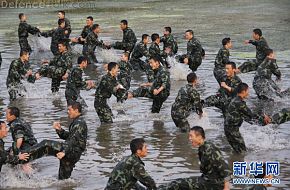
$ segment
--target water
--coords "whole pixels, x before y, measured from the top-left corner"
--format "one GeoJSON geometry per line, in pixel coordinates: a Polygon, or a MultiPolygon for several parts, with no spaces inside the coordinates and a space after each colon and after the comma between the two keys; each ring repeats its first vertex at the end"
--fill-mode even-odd
{"type": "MultiPolygon", "coordinates": [[[[97,8],[87,8],[68,10],[67,16],[71,21],[73,32],[71,36],[78,36],[84,24],[86,16],[91,15],[95,18],[95,22],[100,24],[103,32],[100,37],[105,41],[119,40],[123,37],[118,25],[120,20],[124,18],[129,20],[129,24],[135,31],[139,39],[143,33],[151,34],[156,32],[161,34],[164,26],[172,26],[173,34],[178,38],[179,52],[185,52],[186,43],[183,37],[185,29],[193,29],[197,38],[201,41],[206,51],[206,57],[197,73],[199,80],[199,90],[203,99],[215,93],[218,87],[212,73],[214,58],[220,46],[221,39],[230,35],[234,42],[234,47],[231,53],[231,59],[238,63],[255,56],[255,50],[252,46],[243,45],[243,41],[251,36],[252,28],[261,27],[270,46],[276,51],[278,64],[282,73],[282,81],[278,84],[284,89],[290,86],[289,71],[290,47],[289,28],[290,18],[289,12],[290,4],[288,0],[273,1],[269,0],[204,1],[190,0],[170,1],[125,1],[96,1],[97,8]]],[[[115,115],[114,124],[101,126],[93,106],[94,96],[94,90],[80,92],[88,105],[85,116],[89,129],[87,150],[73,171],[71,179],[62,182],[56,181],[59,161],[53,157],[42,158],[34,162],[33,167],[35,171],[29,178],[14,169],[4,166],[0,178],[0,189],[59,189],[63,190],[76,189],[103,189],[114,166],[124,156],[130,154],[129,145],[130,140],[136,137],[144,137],[149,145],[149,155],[144,160],[148,171],[158,184],[164,183],[176,178],[200,175],[197,153],[197,149],[192,149],[185,134],[181,134],[176,128],[170,117],[170,109],[180,87],[186,84],[185,78],[188,69],[182,65],[172,62],[173,67],[171,71],[172,85],[171,94],[159,114],[151,114],[150,110],[152,102],[144,98],[130,100],[122,104],[117,103],[114,96],[109,101],[115,115]]],[[[3,60],[2,67],[0,71],[0,105],[1,119],[4,119],[4,110],[9,105],[17,105],[21,110],[21,116],[32,125],[35,135],[39,141],[46,139],[59,139],[52,128],[53,121],[60,121],[65,127],[69,123],[64,95],[64,83],[58,95],[52,95],[50,91],[50,79],[44,78],[34,84],[25,84],[28,90],[27,96],[10,104],[5,83],[9,65],[12,60],[18,57],[19,49],[17,34],[18,21],[17,16],[19,12],[26,12],[30,23],[37,26],[44,30],[48,30],[56,26],[56,14],[57,6],[45,9],[0,9],[0,51],[6,51],[2,54],[3,60]]],[[[256,161],[281,161],[281,184],[268,189],[290,189],[289,138],[289,122],[278,126],[271,125],[262,127],[244,123],[240,130],[250,150],[243,156],[234,156],[225,138],[223,130],[223,120],[219,111],[215,108],[207,108],[205,117],[200,119],[194,114],[189,117],[190,125],[200,125],[205,128],[207,139],[214,142],[222,150],[226,160],[230,163],[235,160],[256,161]]],[[[34,50],[31,59],[35,70],[42,59],[49,59],[53,56],[49,51],[49,39],[29,37],[34,50]]],[[[109,50],[96,53],[99,61],[116,61],[120,57],[121,51],[109,50]]],[[[89,66],[85,71],[86,77],[97,81],[104,72],[102,64],[95,66],[89,66]]],[[[274,106],[266,105],[265,112],[274,113],[283,107],[289,107],[289,99],[278,99],[274,106]]],[[[134,73],[132,83],[133,90],[147,78],[141,73],[134,73]]],[[[253,108],[260,104],[252,88],[247,103],[253,108]]],[[[240,74],[243,81],[252,84],[253,74],[240,74]]],[[[81,53],[81,45],[73,47],[75,53],[81,53]]],[[[5,139],[7,147],[11,142],[11,136],[5,139]]],[[[241,186],[232,186],[233,189],[241,189],[241,186]]]]}

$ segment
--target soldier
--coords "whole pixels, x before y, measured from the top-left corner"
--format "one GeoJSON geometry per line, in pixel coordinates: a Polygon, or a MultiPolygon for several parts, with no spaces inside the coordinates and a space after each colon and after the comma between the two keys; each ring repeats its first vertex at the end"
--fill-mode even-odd
{"type": "Polygon", "coordinates": [[[107,48],[108,50],[109,46],[105,44],[104,43],[103,41],[98,39],[98,34],[100,33],[101,29],[99,25],[97,24],[93,24],[92,28],[92,32],[88,34],[85,40],[85,42],[83,48],[83,54],[88,60],[88,62],[89,64],[98,63],[98,62],[94,53],[95,50],[97,46],[98,46],[104,49],[107,48]]]}
{"type": "Polygon", "coordinates": [[[36,27],[34,27],[30,25],[26,22],[27,18],[27,17],[24,13],[20,13],[19,15],[20,23],[18,29],[18,33],[20,48],[21,50],[19,51],[28,51],[30,54],[32,51],[31,46],[29,44],[27,39],[29,35],[29,33],[33,35],[34,35],[40,32],[40,30],[36,27]]]}
{"type": "Polygon", "coordinates": [[[95,97],[94,106],[99,118],[101,123],[111,123],[113,122],[112,118],[113,114],[111,109],[107,103],[107,99],[109,99],[112,95],[113,94],[118,98],[122,96],[125,90],[123,86],[119,84],[116,77],[118,76],[119,68],[118,64],[114,62],[110,62],[108,65],[108,73],[102,77],[97,88],[95,93],[95,97]]]}
{"type": "Polygon", "coordinates": [[[202,190],[230,190],[230,183],[231,175],[228,164],[225,161],[219,149],[212,143],[205,140],[205,134],[203,128],[199,126],[195,126],[190,129],[189,138],[191,142],[193,147],[198,148],[198,154],[200,162],[200,168],[202,175],[199,177],[181,178],[177,179],[166,185],[162,185],[157,189],[164,190],[193,190],[197,189],[202,190]]]}
{"type": "Polygon", "coordinates": [[[178,46],[177,43],[174,38],[172,34],[171,33],[171,27],[164,27],[164,29],[163,34],[165,34],[161,37],[160,41],[163,42],[163,50],[164,52],[167,48],[171,50],[170,55],[172,55],[176,54],[178,50],[178,46]]]}
{"type": "Polygon", "coordinates": [[[187,64],[192,71],[195,72],[200,65],[201,65],[203,56],[204,56],[204,51],[202,47],[200,41],[195,38],[194,37],[194,32],[191,30],[187,30],[185,33],[185,37],[187,41],[188,39],[187,46],[187,54],[182,55],[177,57],[181,63],[187,64]]]}
{"type": "Polygon", "coordinates": [[[54,122],[53,127],[56,131],[58,136],[62,139],[66,141],[62,142],[50,140],[45,140],[29,148],[24,151],[30,154],[29,161],[35,160],[44,156],[53,156],[57,157],[60,161],[58,179],[61,180],[70,178],[71,174],[76,163],[79,161],[82,154],[86,150],[87,136],[87,126],[85,121],[82,117],[82,108],[80,102],[76,102],[68,107],[68,115],[70,119],[73,119],[72,123],[69,126],[69,131],[65,131],[61,126],[60,122],[54,122]]]}
{"type": "Polygon", "coordinates": [[[13,141],[12,146],[12,148],[14,155],[17,155],[25,149],[26,149],[36,144],[37,142],[36,138],[34,136],[32,128],[29,124],[22,119],[20,117],[20,110],[16,107],[9,107],[6,111],[6,119],[10,128],[10,129],[12,136],[13,141]]]}
{"type": "Polygon", "coordinates": [[[253,114],[251,110],[247,107],[246,102],[243,100],[248,97],[249,93],[249,88],[247,84],[246,83],[242,83],[240,84],[239,84],[236,90],[237,96],[234,98],[232,100],[227,108],[225,116],[224,129],[226,137],[229,143],[232,147],[236,153],[241,153],[246,150],[246,148],[244,140],[240,133],[239,129],[242,124],[244,120],[250,123],[256,123],[262,125],[268,124],[271,120],[270,117],[264,114],[264,116],[256,115],[258,114],[253,114]]]}
{"type": "Polygon", "coordinates": [[[52,92],[54,93],[59,91],[60,83],[62,80],[66,80],[69,74],[72,67],[72,53],[67,50],[67,46],[65,42],[63,42],[63,41],[58,44],[58,48],[59,54],[54,57],[50,62],[45,61],[43,64],[48,64],[49,65],[45,65],[40,68],[36,75],[36,77],[44,76],[45,77],[52,78],[51,89],[52,92]]]}
{"type": "Polygon", "coordinates": [[[93,21],[93,17],[92,16],[88,16],[86,20],[86,27],[85,25],[82,31],[80,36],[72,39],[71,41],[75,43],[78,43],[83,45],[85,41],[85,39],[88,35],[88,34],[92,32],[93,21]]]}
{"type": "Polygon", "coordinates": [[[214,106],[220,109],[222,109],[221,110],[224,116],[227,107],[230,102],[236,95],[237,86],[241,83],[242,83],[241,79],[236,75],[236,64],[233,62],[227,62],[225,65],[226,78],[225,76],[221,81],[220,87],[216,95],[212,95],[208,97],[204,100],[204,107],[209,107],[214,106]]]}
{"type": "Polygon", "coordinates": [[[29,60],[29,56],[30,56],[28,51],[21,51],[20,54],[20,58],[13,60],[9,68],[6,84],[10,98],[11,101],[15,100],[18,96],[24,96],[22,91],[26,92],[26,90],[21,81],[21,80],[25,78],[29,82],[34,83],[36,79],[39,79],[39,77],[35,76],[32,74],[32,70],[27,67],[30,67],[25,65],[27,65],[29,60]]]}
{"type": "Polygon", "coordinates": [[[51,45],[50,47],[51,51],[55,57],[57,55],[61,52],[58,51],[58,45],[60,42],[66,40],[64,39],[70,40],[68,39],[67,38],[65,32],[65,21],[64,19],[60,19],[59,21],[58,19],[58,28],[56,29],[51,30],[47,32],[42,32],[41,35],[47,38],[48,37],[52,37],[51,41],[51,45]]]}
{"type": "Polygon", "coordinates": [[[154,78],[153,82],[145,83],[141,84],[140,87],[133,91],[128,93],[128,98],[139,97],[146,97],[152,99],[153,99],[153,103],[151,111],[153,113],[159,113],[162,106],[170,94],[170,75],[168,71],[162,66],[161,65],[158,58],[154,57],[153,57],[149,59],[149,62],[151,67],[154,72],[154,78]]]}
{"type": "Polygon", "coordinates": [[[121,85],[127,90],[129,90],[131,81],[131,72],[133,68],[132,67],[129,61],[129,54],[128,52],[124,52],[121,57],[121,61],[119,63],[120,72],[118,76],[118,80],[121,85]]]}
{"type": "Polygon", "coordinates": [[[251,44],[255,46],[256,46],[256,59],[254,60],[244,62],[243,64],[239,66],[239,71],[243,73],[254,71],[255,71],[260,64],[265,60],[266,56],[266,50],[269,49],[268,43],[262,35],[262,33],[261,29],[254,29],[253,31],[252,38],[255,40],[247,40],[246,39],[245,44],[251,44]]]}
{"type": "Polygon", "coordinates": [[[146,171],[144,167],[145,163],[140,159],[146,157],[148,153],[147,146],[143,138],[135,138],[137,139],[133,139],[130,143],[130,147],[132,154],[129,156],[123,158],[115,167],[110,175],[107,185],[105,189],[106,190],[115,190],[128,189],[128,190],[133,188],[136,187],[138,181],[142,183],[142,184],[148,188],[145,189],[152,190],[157,190],[155,182],[146,171]]]}
{"type": "Polygon", "coordinates": [[[170,68],[170,66],[168,62],[166,61],[167,55],[171,50],[167,48],[165,51],[161,51],[159,47],[160,42],[160,38],[158,34],[156,33],[155,33],[151,35],[152,44],[151,45],[149,48],[149,53],[151,57],[157,57],[162,65],[168,67],[166,68],[170,68]]]}
{"type": "Polygon", "coordinates": [[[7,163],[15,165],[19,163],[19,161],[24,160],[22,161],[27,161],[28,157],[29,159],[29,154],[25,153],[19,153],[18,155],[10,154],[9,149],[8,151],[4,149],[4,143],[3,139],[7,136],[9,130],[6,125],[5,122],[0,120],[0,171],[1,173],[2,165],[7,163]]]}
{"type": "Polygon", "coordinates": [[[58,16],[59,20],[57,21],[62,20],[66,21],[65,22],[65,28],[64,26],[65,34],[66,38],[69,38],[71,31],[71,27],[69,19],[65,18],[65,11],[58,11],[58,16]]]}
{"type": "Polygon", "coordinates": [[[187,118],[190,114],[190,112],[194,109],[198,115],[202,116],[203,111],[202,110],[202,106],[200,98],[200,94],[198,92],[195,87],[197,82],[197,77],[195,73],[191,73],[187,75],[187,80],[188,84],[180,89],[174,103],[173,104],[171,108],[171,116],[176,126],[176,127],[180,128],[182,132],[186,132],[189,131],[190,127],[187,118]]]}
{"type": "Polygon", "coordinates": [[[216,57],[215,61],[215,65],[214,70],[213,72],[216,79],[219,84],[223,81],[221,80],[226,77],[225,66],[229,61],[230,51],[229,53],[229,49],[233,48],[232,47],[232,43],[230,38],[225,38],[222,40],[222,44],[223,46],[219,51],[216,57]]]}
{"type": "Polygon", "coordinates": [[[67,102],[67,106],[72,105],[72,103],[77,101],[81,103],[84,106],[82,107],[87,106],[85,102],[81,96],[80,95],[80,90],[83,89],[89,89],[95,86],[94,82],[92,80],[84,81],[82,75],[83,77],[83,71],[87,66],[87,60],[85,57],[81,56],[78,58],[78,67],[74,67],[69,75],[66,86],[65,95],[67,102]]]}
{"type": "Polygon", "coordinates": [[[123,50],[127,52],[131,53],[137,41],[137,39],[134,32],[133,31],[129,26],[128,28],[128,21],[126,20],[121,20],[120,25],[120,27],[123,32],[123,38],[122,42],[118,42],[118,41],[113,44],[112,45],[113,48],[123,50]]]}
{"type": "Polygon", "coordinates": [[[271,116],[271,123],[276,124],[280,124],[290,121],[290,108],[283,108],[282,110],[271,116]]]}

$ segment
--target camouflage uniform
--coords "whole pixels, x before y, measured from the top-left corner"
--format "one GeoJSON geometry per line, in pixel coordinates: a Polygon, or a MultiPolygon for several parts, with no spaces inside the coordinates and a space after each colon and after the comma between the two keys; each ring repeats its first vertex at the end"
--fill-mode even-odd
{"type": "Polygon", "coordinates": [[[104,45],[103,41],[98,39],[98,34],[96,34],[93,32],[92,32],[87,35],[86,40],[83,46],[83,52],[82,52],[84,56],[88,59],[88,63],[90,64],[94,63],[98,63],[97,59],[94,53],[95,50],[97,46],[101,47],[102,48],[106,48],[105,43],[104,45]]]}
{"type": "Polygon", "coordinates": [[[160,40],[162,43],[163,41],[163,50],[167,49],[165,48],[169,48],[171,49],[173,54],[176,54],[178,50],[178,46],[177,43],[174,38],[172,34],[167,35],[169,36],[162,36],[160,40]]]}
{"type": "MultiPolygon", "coordinates": [[[[22,93],[22,91],[26,91],[26,90],[21,81],[22,80],[29,69],[29,66],[25,66],[26,63],[23,63],[20,58],[19,59],[13,60],[10,66],[8,73],[6,84],[10,98],[10,100],[15,100],[19,94],[19,96],[23,96],[22,93]]],[[[28,82],[34,83],[35,81],[35,77],[33,76],[29,76],[27,79],[28,82]]]]}
{"type": "MultiPolygon", "coordinates": [[[[88,25],[84,26],[83,30],[82,31],[80,37],[81,35],[81,38],[85,39],[88,35],[88,34],[92,32],[92,27],[90,26],[86,26],[88,25]]],[[[78,43],[83,45],[84,43],[82,40],[81,42],[79,37],[78,39],[78,43]]]]}
{"type": "Polygon", "coordinates": [[[137,40],[136,36],[135,35],[135,34],[131,28],[127,27],[127,28],[123,30],[123,38],[122,42],[115,42],[112,46],[113,48],[123,50],[128,52],[132,52],[133,49],[135,44],[136,44],[137,40]]]}
{"type": "Polygon", "coordinates": [[[118,82],[116,78],[114,77],[108,72],[107,74],[102,77],[100,82],[97,88],[95,93],[95,97],[94,106],[97,113],[102,124],[103,123],[111,123],[114,121],[112,120],[113,114],[111,110],[111,109],[107,103],[107,99],[108,99],[114,94],[117,98],[122,96],[123,92],[124,93],[122,89],[116,89],[118,82]]]}
{"type": "Polygon", "coordinates": [[[191,69],[194,73],[201,64],[202,62],[203,51],[204,51],[202,47],[200,41],[195,38],[193,38],[187,42],[187,54],[185,54],[181,56],[178,57],[180,62],[183,63],[184,59],[184,58],[188,58],[189,62],[188,63],[190,69],[191,69]]]}
{"type": "Polygon", "coordinates": [[[162,185],[157,189],[164,190],[197,190],[195,189],[204,190],[222,190],[224,187],[224,180],[230,181],[230,175],[231,175],[228,164],[225,161],[220,151],[213,143],[205,141],[203,145],[198,148],[198,152],[200,163],[200,168],[202,175],[199,177],[181,178],[177,179],[166,185],[162,185]]]}
{"type": "Polygon", "coordinates": [[[284,122],[290,121],[290,108],[283,108],[281,111],[275,114],[271,117],[273,125],[274,124],[279,124],[286,123],[284,122]]]}
{"type": "Polygon", "coordinates": [[[130,156],[124,157],[115,167],[110,175],[107,185],[105,189],[106,190],[129,190],[133,188],[137,182],[137,181],[141,182],[144,186],[146,186],[148,190],[153,190],[157,189],[154,181],[146,171],[144,167],[145,164],[142,161],[137,155],[133,154],[130,156]]]}
{"type": "Polygon", "coordinates": [[[55,56],[59,54],[58,45],[60,42],[68,38],[66,37],[65,33],[65,29],[64,29],[60,27],[56,28],[58,29],[51,30],[47,32],[42,32],[41,35],[47,38],[48,37],[52,37],[51,42],[50,48],[52,53],[53,53],[54,57],[55,56]]]}
{"type": "Polygon", "coordinates": [[[76,67],[74,68],[73,68],[67,80],[66,88],[65,93],[66,101],[67,99],[67,104],[70,105],[73,103],[78,101],[79,102],[85,105],[86,105],[83,99],[80,95],[80,90],[82,89],[86,89],[87,85],[83,78],[82,79],[83,71],[80,67],[76,67]]]}
{"type": "Polygon", "coordinates": [[[215,61],[215,65],[214,70],[213,72],[216,79],[219,84],[221,83],[223,78],[226,77],[225,67],[226,63],[230,62],[229,61],[229,58],[230,54],[229,50],[224,47],[222,47],[219,51],[216,57],[215,61]]]}
{"type": "Polygon", "coordinates": [[[79,160],[81,156],[81,154],[85,151],[86,147],[87,139],[87,127],[86,123],[83,118],[80,116],[73,120],[69,127],[69,131],[61,130],[56,130],[57,134],[62,139],[66,141],[61,142],[50,140],[45,140],[24,151],[30,154],[29,161],[35,160],[44,156],[56,156],[56,154],[64,151],[65,155],[60,161],[59,173],[58,177],[60,180],[64,179],[68,179],[71,175],[72,172],[75,165],[79,160]]]}
{"type": "Polygon", "coordinates": [[[272,97],[274,93],[275,94],[279,96],[282,96],[280,92],[281,91],[280,89],[272,79],[272,74],[273,74],[279,79],[281,79],[281,73],[279,69],[275,59],[271,59],[267,58],[258,66],[253,82],[253,87],[258,97],[264,99],[271,99],[271,95],[272,97]]]}
{"type": "Polygon", "coordinates": [[[118,65],[119,65],[120,71],[120,72],[118,76],[118,80],[121,85],[123,85],[126,90],[129,90],[131,81],[131,72],[133,68],[132,67],[129,61],[127,62],[124,61],[120,61],[118,65]]]}
{"type": "Polygon", "coordinates": [[[2,165],[7,163],[15,165],[18,164],[19,160],[17,155],[15,156],[14,154],[10,154],[9,150],[7,151],[6,149],[5,151],[4,142],[1,138],[0,140],[0,173],[1,171],[2,165]]]}
{"type": "Polygon", "coordinates": [[[40,32],[41,31],[37,28],[30,25],[25,21],[21,21],[18,28],[18,33],[20,48],[21,50],[19,51],[23,51],[25,50],[29,52],[32,52],[32,50],[29,44],[27,39],[29,34],[29,33],[33,35],[34,35],[40,32]]]}
{"type": "Polygon", "coordinates": [[[246,73],[248,72],[255,71],[260,64],[265,60],[266,56],[266,52],[269,48],[267,42],[264,37],[261,37],[260,40],[254,41],[255,40],[250,40],[249,43],[254,44],[252,45],[256,46],[256,60],[244,62],[239,68],[242,73],[246,73]]]}
{"type": "Polygon", "coordinates": [[[163,51],[161,51],[159,45],[157,43],[153,42],[149,48],[149,51],[150,57],[154,57],[158,58],[160,63],[162,63],[163,66],[167,66],[169,64],[166,62],[167,54],[163,51]]]}
{"type": "Polygon", "coordinates": [[[241,80],[237,75],[233,75],[235,76],[231,78],[227,77],[224,79],[221,80],[227,84],[230,88],[231,86],[231,92],[227,91],[225,88],[221,87],[219,89],[216,95],[212,95],[206,98],[204,102],[204,107],[209,107],[213,106],[218,108],[222,110],[223,115],[225,114],[227,106],[228,106],[231,101],[236,95],[236,89],[239,84],[243,82],[241,80]]]}
{"type": "Polygon", "coordinates": [[[69,38],[69,37],[71,33],[71,25],[69,19],[65,18],[64,17],[65,25],[64,30],[67,30],[68,32],[68,34],[64,35],[67,37],[65,38],[69,38]]]}
{"type": "Polygon", "coordinates": [[[148,59],[150,58],[150,54],[147,48],[147,45],[142,42],[144,41],[142,41],[135,45],[135,46],[132,52],[130,59],[130,63],[132,66],[134,70],[140,70],[140,69],[145,72],[147,76],[148,82],[152,82],[154,78],[154,74],[152,69],[147,61],[145,62],[140,59],[144,56],[148,59]]]}
{"type": "Polygon", "coordinates": [[[230,145],[231,145],[235,152],[240,153],[247,150],[246,149],[246,148],[244,140],[240,133],[239,128],[242,124],[244,120],[250,123],[255,123],[259,124],[264,125],[263,117],[256,114],[253,114],[251,110],[247,107],[246,102],[243,100],[238,96],[234,97],[236,98],[233,98],[228,107],[225,116],[224,129],[226,137],[230,145]]]}
{"type": "Polygon", "coordinates": [[[152,99],[153,99],[153,103],[151,111],[153,113],[159,113],[163,103],[163,101],[164,103],[170,94],[170,75],[168,71],[163,67],[160,65],[158,69],[154,70],[154,79],[151,87],[140,87],[135,90],[132,93],[134,98],[135,97],[146,97],[152,99]],[[164,89],[157,95],[154,95],[153,93],[154,89],[159,89],[162,85],[164,89]]]}
{"type": "Polygon", "coordinates": [[[62,80],[62,76],[66,74],[66,73],[70,73],[70,71],[72,67],[72,53],[68,51],[67,51],[55,56],[52,61],[50,61],[48,65],[42,66],[38,72],[40,73],[40,75],[50,78],[52,78],[52,82],[51,87],[52,92],[57,92],[59,91],[60,83],[63,79],[62,80]]]}
{"type": "Polygon", "coordinates": [[[13,141],[12,146],[13,153],[14,155],[18,155],[23,150],[28,148],[36,144],[37,142],[36,138],[34,136],[33,131],[30,125],[23,120],[19,118],[16,118],[16,119],[12,121],[8,124],[10,127],[10,129],[12,136],[13,141]],[[17,139],[21,139],[19,138],[23,138],[23,140],[22,145],[18,149],[16,145],[17,139]]]}
{"type": "Polygon", "coordinates": [[[171,116],[174,122],[177,127],[184,131],[187,131],[190,127],[189,122],[188,124],[187,118],[190,114],[190,112],[194,109],[198,114],[202,113],[202,106],[200,100],[200,96],[198,92],[192,84],[187,84],[186,86],[181,88],[179,91],[174,103],[173,104],[171,110],[171,116]]]}

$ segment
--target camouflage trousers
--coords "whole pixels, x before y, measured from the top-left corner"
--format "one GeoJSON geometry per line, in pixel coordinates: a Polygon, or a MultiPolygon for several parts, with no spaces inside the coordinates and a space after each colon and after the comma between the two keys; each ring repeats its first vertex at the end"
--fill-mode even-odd
{"type": "Polygon", "coordinates": [[[154,78],[154,72],[148,62],[143,61],[140,59],[131,58],[130,60],[130,64],[131,64],[134,70],[140,70],[145,72],[146,73],[148,82],[153,82],[154,78]]]}
{"type": "Polygon", "coordinates": [[[52,93],[60,91],[59,90],[60,84],[62,80],[62,77],[65,73],[62,71],[63,70],[54,66],[45,65],[40,68],[38,72],[39,72],[41,76],[47,77],[52,79],[51,88],[52,93]]]}
{"type": "Polygon", "coordinates": [[[176,126],[176,127],[180,128],[182,132],[186,132],[189,131],[190,127],[190,125],[187,119],[188,118],[178,118],[171,113],[172,120],[173,120],[176,126]]]}
{"type": "Polygon", "coordinates": [[[285,108],[283,109],[279,112],[273,115],[272,118],[272,123],[276,124],[280,124],[285,123],[285,122],[290,121],[290,108],[285,108]]]}
{"type": "MultiPolygon", "coordinates": [[[[35,160],[45,156],[55,156],[56,158],[56,154],[60,152],[65,148],[66,144],[61,142],[50,140],[44,140],[39,143],[29,148],[24,151],[30,154],[29,161],[35,160]]],[[[81,156],[82,152],[66,152],[64,157],[60,160],[60,164],[59,168],[58,179],[62,180],[70,178],[72,172],[75,165],[79,160],[81,156]]]]}
{"type": "Polygon", "coordinates": [[[223,81],[222,80],[226,77],[226,74],[225,69],[216,68],[215,66],[213,73],[215,78],[219,84],[223,81]]]}
{"type": "Polygon", "coordinates": [[[130,75],[124,75],[126,74],[122,75],[120,75],[122,74],[118,75],[118,80],[123,87],[127,90],[129,90],[130,89],[131,77],[130,75]]]}
{"type": "Polygon", "coordinates": [[[10,99],[12,101],[16,100],[19,97],[23,97],[26,93],[27,91],[25,87],[22,83],[18,83],[20,84],[16,84],[12,85],[12,84],[7,86],[10,99]]]}
{"type": "Polygon", "coordinates": [[[145,87],[140,87],[138,88],[131,93],[133,93],[133,97],[146,97],[154,100],[153,101],[153,102],[151,110],[152,113],[159,113],[161,108],[163,104],[167,99],[169,95],[169,93],[165,92],[161,92],[157,95],[153,95],[153,92],[149,89],[151,88],[145,87]]]}
{"type": "Polygon", "coordinates": [[[98,63],[98,61],[95,55],[94,50],[93,51],[89,51],[84,45],[83,47],[83,51],[82,51],[84,58],[85,56],[88,60],[88,64],[91,64],[98,63]]]}
{"type": "Polygon", "coordinates": [[[255,59],[251,60],[249,60],[245,62],[237,68],[239,69],[241,73],[245,73],[253,71],[256,71],[260,63],[255,59]]]}
{"type": "Polygon", "coordinates": [[[107,103],[107,100],[105,99],[101,99],[95,98],[94,105],[95,109],[97,113],[101,123],[113,123],[113,114],[111,109],[107,103]]]}
{"type": "Polygon", "coordinates": [[[32,51],[31,46],[29,44],[27,38],[19,38],[20,52],[23,51],[28,51],[30,54],[32,51]]]}
{"type": "Polygon", "coordinates": [[[225,135],[229,143],[236,153],[241,153],[245,151],[247,151],[244,140],[239,130],[239,126],[235,126],[225,125],[224,128],[225,135]]]}
{"type": "MultiPolygon", "coordinates": [[[[189,67],[192,71],[193,72],[197,71],[197,68],[201,65],[202,61],[202,59],[197,58],[193,60],[189,60],[188,65],[189,67]]],[[[177,61],[181,63],[184,63],[184,59],[187,58],[187,55],[186,54],[182,55],[176,56],[177,61]]]]}
{"type": "Polygon", "coordinates": [[[188,178],[181,178],[174,180],[168,184],[159,186],[157,189],[160,190],[223,190],[224,186],[223,180],[215,181],[217,180],[207,180],[202,177],[192,177],[188,178]]]}
{"type": "Polygon", "coordinates": [[[226,109],[226,108],[230,101],[231,100],[226,98],[220,94],[215,94],[217,95],[212,95],[208,97],[204,100],[204,107],[216,107],[220,109],[222,112],[224,116],[226,109]]]}

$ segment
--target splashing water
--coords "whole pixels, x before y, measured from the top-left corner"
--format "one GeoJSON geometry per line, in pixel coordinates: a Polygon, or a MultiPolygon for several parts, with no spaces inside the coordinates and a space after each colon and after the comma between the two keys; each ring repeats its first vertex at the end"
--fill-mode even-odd
{"type": "Polygon", "coordinates": [[[120,56],[118,56],[116,52],[112,49],[107,50],[105,49],[98,49],[97,52],[99,56],[104,61],[101,61],[106,63],[113,62],[119,62],[120,60],[120,56]]]}
{"type": "Polygon", "coordinates": [[[176,80],[182,80],[180,81],[186,80],[186,76],[188,76],[184,73],[189,73],[190,71],[190,70],[187,65],[177,62],[174,57],[168,57],[167,60],[171,66],[170,71],[171,77],[170,75],[171,79],[176,80]]]}

